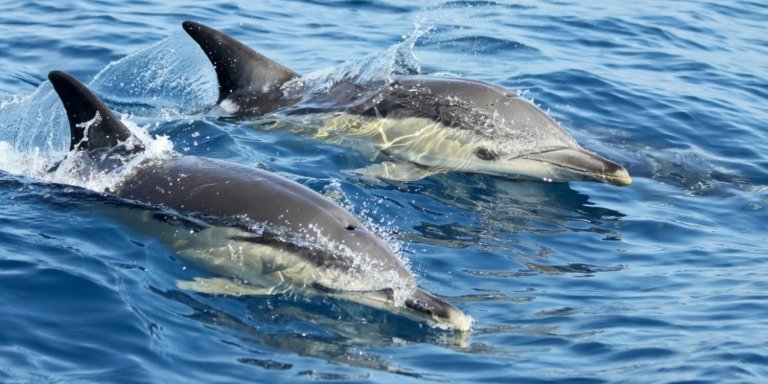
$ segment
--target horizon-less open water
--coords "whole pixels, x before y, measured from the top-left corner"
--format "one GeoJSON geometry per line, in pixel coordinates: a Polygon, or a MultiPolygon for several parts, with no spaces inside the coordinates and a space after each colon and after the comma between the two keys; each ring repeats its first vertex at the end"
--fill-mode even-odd
{"type": "Polygon", "coordinates": [[[756,383],[768,381],[768,262],[765,243],[768,233],[768,39],[764,35],[768,6],[758,1],[621,2],[521,1],[287,1],[190,3],[149,1],[131,2],[0,1],[0,257],[0,382],[399,382],[756,383]],[[195,274],[168,247],[108,218],[109,203],[98,193],[39,179],[41,169],[68,146],[66,117],[46,81],[47,72],[64,69],[85,81],[114,108],[154,134],[167,135],[177,151],[268,168],[345,203],[395,240],[423,287],[447,298],[477,321],[470,335],[459,336],[359,305],[299,296],[255,297],[208,296],[177,290],[173,281],[195,274]],[[216,99],[215,76],[202,53],[181,30],[182,20],[200,21],[225,32],[301,74],[420,69],[423,74],[449,74],[496,83],[537,102],[586,147],[626,165],[635,182],[627,188],[585,183],[551,184],[512,181],[476,175],[448,174],[408,183],[371,183],[343,172],[371,164],[365,154],[290,132],[256,129],[259,123],[222,120],[207,111],[216,99]]]}

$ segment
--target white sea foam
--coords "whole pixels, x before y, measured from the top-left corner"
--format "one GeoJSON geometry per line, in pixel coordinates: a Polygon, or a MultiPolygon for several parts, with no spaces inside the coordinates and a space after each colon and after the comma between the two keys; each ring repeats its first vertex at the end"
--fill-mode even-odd
{"type": "Polygon", "coordinates": [[[99,168],[97,161],[81,152],[69,152],[50,149],[46,150],[39,147],[20,149],[8,141],[0,141],[0,170],[56,183],[73,185],[97,191],[102,191],[113,188],[140,165],[154,161],[161,161],[173,155],[173,143],[165,136],[151,137],[147,131],[133,122],[130,117],[124,116],[120,119],[124,125],[130,129],[134,136],[124,143],[127,147],[135,145],[143,145],[145,150],[120,159],[114,158],[121,163],[112,170],[106,171],[99,168]]]}

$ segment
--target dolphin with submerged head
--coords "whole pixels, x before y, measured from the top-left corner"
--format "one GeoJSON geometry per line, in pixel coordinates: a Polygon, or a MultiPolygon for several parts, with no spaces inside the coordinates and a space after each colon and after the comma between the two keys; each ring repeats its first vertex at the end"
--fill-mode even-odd
{"type": "Polygon", "coordinates": [[[300,75],[255,51],[228,35],[199,23],[186,20],[182,27],[200,46],[214,66],[219,84],[218,104],[224,111],[237,118],[259,116],[276,112],[285,116],[298,115],[320,115],[323,137],[336,137],[337,141],[359,147],[362,139],[376,147],[376,152],[392,159],[357,171],[361,174],[401,181],[415,180],[437,173],[450,171],[485,174],[515,179],[528,179],[559,182],[578,181],[594,181],[623,186],[631,184],[631,177],[624,167],[583,148],[549,116],[530,102],[499,86],[479,81],[445,77],[394,75],[384,81],[374,81],[363,84],[346,80],[336,82],[326,89],[317,90],[302,84],[300,75]]]}
{"type": "Polygon", "coordinates": [[[173,154],[161,159],[145,159],[129,169],[120,168],[145,150],[145,146],[113,113],[102,101],[83,84],[66,72],[52,71],[48,77],[67,111],[71,134],[70,156],[90,161],[90,168],[105,173],[122,171],[126,174],[107,193],[146,206],[147,219],[141,222],[140,228],[166,242],[191,264],[219,276],[178,282],[177,287],[210,294],[257,295],[287,292],[328,295],[430,322],[439,326],[463,331],[470,330],[471,322],[459,309],[418,287],[415,278],[386,244],[353,215],[316,192],[300,184],[270,172],[225,161],[173,154]],[[162,210],[165,220],[157,220],[158,209],[162,210]]]}

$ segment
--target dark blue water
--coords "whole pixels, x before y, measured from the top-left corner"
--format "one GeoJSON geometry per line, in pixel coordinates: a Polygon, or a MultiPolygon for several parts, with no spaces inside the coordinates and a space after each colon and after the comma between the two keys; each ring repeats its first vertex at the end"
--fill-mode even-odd
{"type": "Polygon", "coordinates": [[[332,1],[194,2],[143,1],[0,1],[0,303],[0,382],[391,382],[759,383],[768,381],[768,229],[768,6],[758,1],[623,2],[529,1],[332,1]],[[115,204],[100,194],[41,177],[46,161],[61,155],[68,144],[66,119],[45,78],[54,69],[65,70],[88,82],[114,108],[154,134],[167,135],[177,151],[265,167],[337,199],[389,234],[424,288],[446,297],[477,321],[469,336],[442,331],[384,312],[334,300],[295,296],[247,297],[209,296],[177,290],[175,281],[189,276],[189,268],[169,247],[110,218],[115,204]],[[439,175],[411,183],[370,183],[343,172],[371,164],[364,154],[290,132],[261,130],[255,122],[221,121],[207,111],[216,98],[215,77],[204,56],[180,28],[187,18],[221,29],[299,73],[403,70],[454,75],[494,82],[537,102],[586,147],[624,164],[635,179],[626,189],[589,183],[545,184],[459,174],[439,175]]]}

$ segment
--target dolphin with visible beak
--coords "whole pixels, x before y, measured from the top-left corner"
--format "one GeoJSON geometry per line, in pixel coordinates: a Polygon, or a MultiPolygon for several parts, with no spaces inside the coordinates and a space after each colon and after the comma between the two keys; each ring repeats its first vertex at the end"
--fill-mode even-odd
{"type": "Polygon", "coordinates": [[[530,179],[551,182],[594,181],[623,186],[631,184],[631,177],[624,167],[583,148],[549,116],[530,102],[500,87],[484,82],[457,78],[422,76],[391,76],[387,81],[362,84],[346,80],[339,81],[324,90],[313,89],[304,84],[300,75],[260,54],[226,34],[196,22],[186,21],[182,27],[200,46],[214,66],[219,84],[218,104],[233,117],[253,117],[277,112],[283,115],[318,115],[321,126],[316,135],[358,148],[369,146],[392,160],[379,163],[357,171],[361,174],[380,178],[404,181],[415,180],[441,172],[461,172],[485,174],[515,179],[530,179]]]}
{"type": "Polygon", "coordinates": [[[118,197],[147,205],[147,213],[137,227],[167,243],[191,264],[218,276],[179,282],[177,287],[210,294],[257,295],[285,292],[327,295],[364,304],[427,321],[442,327],[465,331],[470,330],[471,320],[451,304],[419,288],[414,277],[387,245],[352,214],[309,188],[270,172],[225,161],[173,154],[163,159],[147,159],[128,169],[122,166],[145,150],[145,145],[83,84],[66,72],[54,71],[49,74],[49,79],[65,107],[71,131],[70,155],[89,164],[88,173],[125,172],[124,176],[108,192],[118,197]],[[158,220],[157,209],[162,209],[164,220],[158,220]]]}

